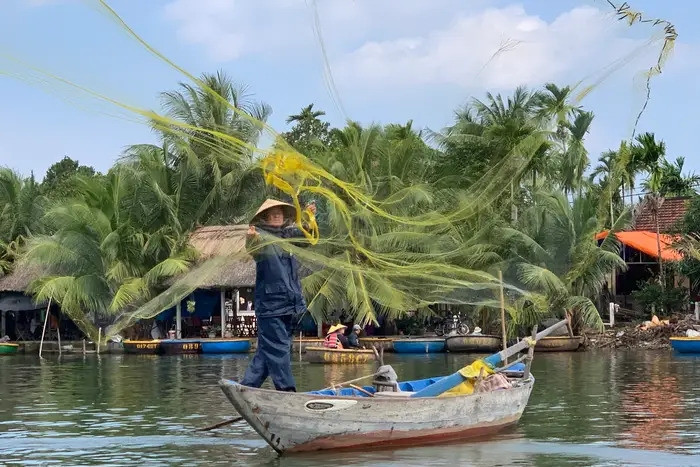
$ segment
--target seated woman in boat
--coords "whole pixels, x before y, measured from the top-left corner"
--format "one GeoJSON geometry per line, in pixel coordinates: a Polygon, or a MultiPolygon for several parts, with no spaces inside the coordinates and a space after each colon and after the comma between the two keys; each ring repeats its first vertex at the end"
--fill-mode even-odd
{"type": "MultiPolygon", "coordinates": [[[[295,382],[291,372],[291,340],[295,325],[306,311],[306,305],[302,292],[296,257],[287,250],[278,244],[267,241],[274,237],[285,238],[303,238],[303,232],[298,228],[290,224],[296,213],[293,205],[268,198],[261,206],[253,218],[247,234],[246,248],[256,261],[256,283],[254,297],[255,302],[254,307],[258,333],[258,343],[257,350],[240,384],[259,388],[268,376],[272,378],[275,388],[280,391],[296,391],[295,382]]],[[[316,213],[316,208],[313,203],[305,208],[312,217],[316,213]]],[[[300,243],[299,246],[309,245],[300,243]]]]}
{"type": "Polygon", "coordinates": [[[335,349],[344,349],[351,348],[347,338],[342,331],[348,327],[342,324],[338,324],[331,327],[328,332],[324,340],[323,346],[326,348],[335,349]]]}
{"type": "Polygon", "coordinates": [[[356,323],[353,327],[352,331],[347,338],[349,346],[349,348],[361,348],[359,341],[359,335],[363,329],[357,324],[356,323]]]}

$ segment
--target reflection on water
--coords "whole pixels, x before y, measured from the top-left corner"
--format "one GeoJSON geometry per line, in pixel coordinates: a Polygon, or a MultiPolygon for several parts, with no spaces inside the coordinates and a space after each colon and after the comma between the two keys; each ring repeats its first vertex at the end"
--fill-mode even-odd
{"type": "MultiPolygon", "coordinates": [[[[233,416],[234,411],[216,385],[219,377],[240,378],[248,364],[249,356],[78,356],[40,361],[33,356],[0,357],[0,462],[19,462],[27,464],[198,465],[247,465],[318,466],[337,463],[349,465],[531,465],[550,466],[573,465],[700,465],[700,401],[693,393],[700,383],[700,357],[681,357],[665,352],[590,352],[537,355],[533,369],[537,382],[524,417],[516,428],[486,441],[399,450],[352,453],[325,453],[279,459],[244,422],[209,433],[197,433],[193,429],[233,416]]],[[[316,389],[373,372],[374,365],[315,365],[296,361],[292,367],[299,389],[316,389]]],[[[402,378],[409,379],[447,374],[459,368],[470,359],[462,355],[385,356],[402,378]]]]}

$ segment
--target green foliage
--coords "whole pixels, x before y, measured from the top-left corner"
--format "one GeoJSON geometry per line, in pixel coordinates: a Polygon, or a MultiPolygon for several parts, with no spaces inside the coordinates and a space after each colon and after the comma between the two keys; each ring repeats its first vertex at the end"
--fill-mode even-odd
{"type": "Polygon", "coordinates": [[[662,287],[660,283],[652,280],[647,282],[641,281],[638,285],[638,289],[632,293],[633,298],[642,305],[645,311],[651,313],[653,305],[657,314],[664,312],[668,314],[685,310],[689,301],[689,297],[688,290],[683,287],[662,287]]]}
{"type": "Polygon", "coordinates": [[[336,140],[328,122],[322,121],[319,117],[325,115],[325,112],[313,109],[314,104],[310,104],[302,109],[300,113],[288,117],[286,122],[295,124],[288,132],[279,135],[296,150],[308,156],[326,151],[335,148],[336,140]]]}
{"type": "Polygon", "coordinates": [[[80,184],[79,177],[88,178],[98,175],[93,167],[81,165],[78,162],[66,156],[60,161],[55,163],[48,169],[44,178],[41,184],[41,193],[46,196],[50,196],[54,200],[73,198],[79,195],[80,191],[80,184]]]}

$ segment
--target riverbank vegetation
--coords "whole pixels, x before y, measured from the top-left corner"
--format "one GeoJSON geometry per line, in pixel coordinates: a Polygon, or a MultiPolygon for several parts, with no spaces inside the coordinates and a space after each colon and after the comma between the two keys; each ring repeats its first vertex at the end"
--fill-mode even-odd
{"type": "MultiPolygon", "coordinates": [[[[661,139],[652,133],[643,133],[598,156],[589,154],[585,143],[595,113],[578,105],[573,88],[549,83],[541,89],[518,88],[512,95],[479,95],[457,110],[453,125],[441,130],[417,129],[411,121],[382,125],[365,125],[351,121],[336,129],[323,119],[324,113],[311,103],[287,119],[291,126],[274,145],[281,151],[304,153],[311,166],[328,175],[320,184],[329,196],[300,195],[304,201],[317,201],[322,241],[306,258],[316,265],[303,283],[311,312],[319,319],[340,308],[350,311],[358,322],[371,323],[381,314],[397,319],[409,311],[428,312],[428,303],[444,302],[480,313],[479,322],[488,322],[498,304],[497,271],[504,273],[509,312],[515,327],[532,325],[550,316],[573,312],[576,328],[603,326],[596,302],[611,275],[626,268],[614,236],[597,242],[596,233],[629,227],[639,182],[653,203],[665,196],[694,195],[697,177],[684,171],[682,157],[670,162],[661,139]],[[353,198],[355,192],[372,199],[372,207],[353,198]]],[[[272,107],[250,98],[228,75],[220,72],[201,76],[205,87],[186,85],[162,94],[163,113],[178,126],[153,120],[158,144],[133,143],[104,175],[67,157],[53,165],[41,182],[0,167],[0,268],[6,275],[19,267],[44,271],[28,290],[39,301],[52,300],[94,340],[98,330],[136,311],[194,264],[196,253],[188,246],[188,236],[197,226],[247,223],[264,198],[284,194],[267,183],[256,147],[272,107]]],[[[689,256],[676,267],[696,285],[700,279],[698,261],[689,256]]],[[[697,231],[699,202],[695,198],[680,230],[686,235],[697,231]]],[[[673,285],[664,282],[664,265],[657,286],[664,290],[662,296],[641,288],[648,296],[675,297],[673,285]]],[[[656,309],[681,305],[671,301],[659,303],[656,309]]]]}

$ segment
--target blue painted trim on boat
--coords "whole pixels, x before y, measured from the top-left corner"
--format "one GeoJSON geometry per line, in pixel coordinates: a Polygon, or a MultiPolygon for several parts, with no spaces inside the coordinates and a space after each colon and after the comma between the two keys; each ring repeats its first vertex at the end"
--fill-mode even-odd
{"type": "Polygon", "coordinates": [[[220,341],[212,341],[202,340],[201,343],[202,352],[211,354],[234,353],[246,353],[250,351],[251,343],[249,340],[244,339],[242,340],[232,340],[228,341],[224,340],[220,341]]]}
{"type": "Polygon", "coordinates": [[[680,340],[671,339],[670,341],[672,348],[676,351],[680,353],[687,353],[700,354],[700,339],[696,340],[678,339],[680,340]]]}
{"type": "Polygon", "coordinates": [[[436,353],[445,351],[445,343],[443,338],[438,340],[431,341],[395,340],[393,343],[393,348],[396,353],[411,353],[415,354],[428,353],[436,353]]]}

